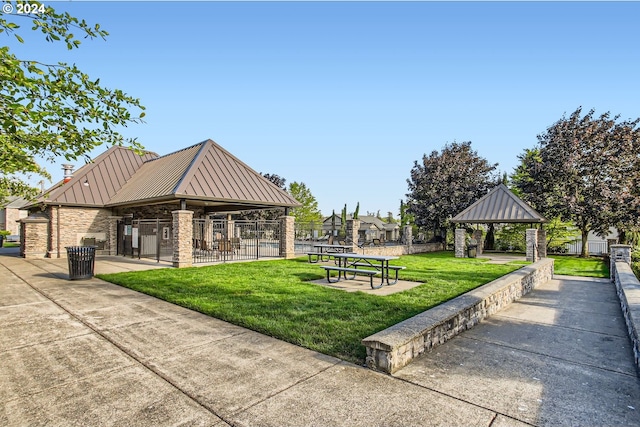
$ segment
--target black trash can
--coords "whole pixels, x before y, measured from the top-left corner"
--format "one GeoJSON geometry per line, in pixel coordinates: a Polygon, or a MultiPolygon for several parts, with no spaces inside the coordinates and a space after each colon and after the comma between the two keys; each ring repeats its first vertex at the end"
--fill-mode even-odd
{"type": "Polygon", "coordinates": [[[96,246],[69,246],[71,247],[66,247],[68,260],[69,272],[69,279],[71,280],[91,278],[94,274],[95,254],[96,246]]]}

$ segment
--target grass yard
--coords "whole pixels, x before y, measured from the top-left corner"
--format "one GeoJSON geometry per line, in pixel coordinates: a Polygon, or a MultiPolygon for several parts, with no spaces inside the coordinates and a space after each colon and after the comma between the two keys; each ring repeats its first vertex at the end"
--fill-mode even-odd
{"type": "Polygon", "coordinates": [[[256,331],[317,351],[356,363],[363,363],[366,353],[361,339],[520,268],[522,264],[504,265],[487,264],[483,259],[455,258],[451,251],[403,256],[394,263],[408,267],[401,272],[401,279],[425,283],[410,290],[383,297],[358,292],[350,293],[306,282],[325,277],[324,271],[316,264],[309,264],[306,257],[296,259],[223,264],[204,267],[180,269],[166,269],[99,275],[100,278],[256,331]]]}
{"type": "Polygon", "coordinates": [[[604,278],[609,278],[609,266],[602,257],[595,257],[581,258],[577,256],[554,255],[549,257],[555,259],[554,266],[554,273],[560,275],[578,276],[604,278]]]}

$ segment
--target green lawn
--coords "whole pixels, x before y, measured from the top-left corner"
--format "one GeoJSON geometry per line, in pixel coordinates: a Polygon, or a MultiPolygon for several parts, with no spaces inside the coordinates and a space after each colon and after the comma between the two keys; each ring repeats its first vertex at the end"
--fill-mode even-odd
{"type": "Polygon", "coordinates": [[[549,257],[556,259],[555,260],[554,267],[554,273],[559,275],[582,276],[588,277],[607,278],[609,277],[609,267],[602,257],[595,257],[581,258],[577,256],[555,255],[549,257]]]}
{"type": "Polygon", "coordinates": [[[306,282],[324,277],[324,271],[316,264],[308,264],[306,257],[297,259],[224,264],[204,267],[180,269],[166,269],[99,275],[103,279],[268,335],[317,351],[357,363],[364,362],[365,350],[361,343],[361,339],[515,270],[522,265],[494,265],[481,259],[455,258],[451,252],[433,253],[403,256],[394,263],[408,267],[401,272],[401,279],[425,283],[410,290],[383,297],[360,292],[350,293],[306,282]]]}

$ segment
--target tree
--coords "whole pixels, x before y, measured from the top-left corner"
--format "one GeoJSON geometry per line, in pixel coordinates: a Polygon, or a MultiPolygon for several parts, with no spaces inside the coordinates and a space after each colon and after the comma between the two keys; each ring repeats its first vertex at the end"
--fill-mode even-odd
{"type": "MultiPolygon", "coordinates": [[[[257,221],[258,220],[275,220],[284,215],[284,208],[274,208],[270,209],[265,209],[245,211],[240,213],[235,216],[236,219],[241,220],[257,221]]],[[[286,179],[283,178],[276,174],[261,173],[261,175],[279,188],[286,191],[286,179]]]]}
{"type": "MultiPolygon", "coordinates": [[[[43,64],[35,58],[17,58],[6,45],[0,48],[0,146],[0,162],[3,174],[0,178],[0,201],[11,195],[33,198],[38,191],[25,182],[23,178],[34,176],[50,179],[50,173],[35,160],[39,156],[50,162],[60,157],[72,162],[101,144],[116,145],[127,145],[139,150],[143,147],[134,139],[126,139],[114,129],[120,126],[143,122],[144,110],[135,116],[130,113],[130,109],[145,110],[138,100],[117,89],[111,89],[100,86],[100,81],[89,77],[75,66],[60,62],[56,64],[43,64]]],[[[66,13],[57,13],[52,7],[36,2],[28,2],[36,7],[38,14],[8,15],[0,12],[0,33],[14,36],[18,42],[25,43],[20,35],[21,27],[14,21],[27,18],[32,20],[34,30],[41,32],[46,42],[65,44],[70,51],[81,45],[79,38],[105,38],[109,34],[97,24],[93,26],[66,13]]]]}
{"type": "Polygon", "coordinates": [[[345,204],[342,210],[341,215],[341,224],[339,234],[340,236],[345,237],[346,235],[346,231],[347,211],[347,205],[345,204]]]}
{"type": "Polygon", "coordinates": [[[408,213],[414,216],[416,225],[424,229],[433,230],[435,235],[441,235],[440,230],[450,225],[449,220],[488,192],[490,188],[496,185],[499,178],[494,171],[498,164],[489,164],[487,160],[478,156],[477,152],[472,150],[471,142],[455,143],[445,145],[441,152],[434,151],[428,156],[424,155],[420,164],[415,160],[411,173],[410,179],[407,180],[409,192],[407,196],[408,213]]]}
{"type": "Polygon", "coordinates": [[[304,183],[292,182],[289,186],[288,193],[303,205],[298,208],[291,209],[291,215],[295,217],[297,222],[308,223],[312,222],[317,223],[322,223],[322,215],[318,207],[318,202],[304,183]]]}
{"type": "Polygon", "coordinates": [[[603,236],[614,226],[620,229],[637,227],[640,220],[637,214],[640,203],[640,194],[637,186],[640,182],[639,174],[640,136],[637,126],[640,120],[617,122],[619,116],[611,117],[609,111],[596,118],[593,109],[583,116],[580,107],[567,118],[563,117],[538,136],[538,148],[527,150],[519,157],[521,161],[512,178],[512,184],[520,190],[523,199],[548,218],[559,218],[563,221],[570,221],[580,230],[582,238],[581,256],[588,256],[588,233],[592,231],[603,236]]]}
{"type": "Polygon", "coordinates": [[[544,224],[543,227],[546,233],[546,239],[547,251],[552,252],[562,250],[566,244],[576,240],[576,236],[577,228],[570,222],[562,221],[560,217],[556,217],[551,219],[548,223],[544,224]]]}
{"type": "Polygon", "coordinates": [[[355,220],[355,219],[359,219],[359,212],[360,206],[358,201],[357,204],[357,205],[353,214],[352,218],[355,220]]]}

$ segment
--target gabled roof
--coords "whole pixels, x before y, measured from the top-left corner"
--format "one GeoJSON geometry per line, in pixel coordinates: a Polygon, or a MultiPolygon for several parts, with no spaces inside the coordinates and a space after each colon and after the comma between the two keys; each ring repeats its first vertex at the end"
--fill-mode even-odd
{"type": "Polygon", "coordinates": [[[137,205],[141,203],[153,203],[183,199],[208,206],[215,207],[219,210],[234,210],[273,207],[296,207],[300,205],[294,198],[245,164],[213,141],[208,140],[176,152],[145,162],[120,192],[108,202],[107,206],[137,205]]]}
{"type": "Polygon", "coordinates": [[[28,204],[28,201],[20,197],[10,196],[9,196],[6,201],[4,205],[0,205],[0,209],[21,209],[28,204]]]}
{"type": "Polygon", "coordinates": [[[214,210],[221,211],[256,209],[274,207],[296,207],[301,205],[286,192],[259,174],[210,139],[200,143],[161,157],[151,151],[140,155],[128,148],[112,147],[93,161],[77,170],[69,182],[60,181],[30,205],[43,204],[98,207],[137,206],[156,203],[176,203],[180,200],[187,200],[189,204],[210,207],[214,210]]]}
{"type": "Polygon", "coordinates": [[[455,223],[538,223],[547,222],[547,220],[514,194],[503,184],[499,184],[488,193],[459,214],[454,217],[451,221],[455,223]]]}
{"type": "Polygon", "coordinates": [[[118,146],[113,146],[90,162],[74,172],[73,177],[69,182],[65,183],[61,180],[33,202],[29,206],[41,203],[48,204],[72,206],[104,206],[123,186],[136,172],[144,162],[157,157],[157,153],[149,152],[137,153],[131,149],[118,146]]]}

